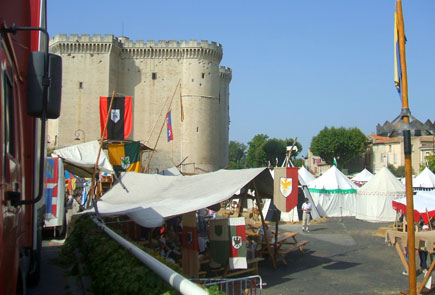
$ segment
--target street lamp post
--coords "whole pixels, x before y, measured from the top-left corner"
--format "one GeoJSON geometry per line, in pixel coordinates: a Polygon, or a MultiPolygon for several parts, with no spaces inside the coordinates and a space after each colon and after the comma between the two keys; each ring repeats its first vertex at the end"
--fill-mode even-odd
{"type": "Polygon", "coordinates": [[[81,141],[82,139],[81,137],[83,136],[83,142],[85,142],[85,134],[84,130],[80,129],[77,129],[74,134],[76,136],[75,139],[77,141],[81,141]]]}

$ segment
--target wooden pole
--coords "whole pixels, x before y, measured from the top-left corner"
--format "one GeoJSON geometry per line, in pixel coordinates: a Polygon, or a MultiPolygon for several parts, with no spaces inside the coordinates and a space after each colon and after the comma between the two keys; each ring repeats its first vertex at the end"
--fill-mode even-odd
{"type": "Polygon", "coordinates": [[[158,117],[157,118],[154,124],[147,140],[146,141],[147,145],[153,133],[158,121],[162,115],[162,113],[169,99],[169,98],[168,96],[163,106],[162,107],[158,117]]]}
{"type": "Polygon", "coordinates": [[[115,93],[115,89],[112,93],[111,101],[109,107],[105,122],[105,123],[102,134],[101,133],[100,144],[99,149],[96,161],[94,167],[94,172],[92,176],[91,189],[90,187],[89,197],[87,201],[88,206],[88,208],[91,203],[91,202],[95,195],[94,193],[96,185],[96,176],[98,169],[98,164],[104,140],[105,135],[107,128],[108,121],[112,107],[114,99],[115,93]]]}
{"type": "Polygon", "coordinates": [[[237,209],[238,211],[237,216],[240,217],[242,216],[243,212],[243,204],[247,202],[247,192],[245,192],[241,197],[239,200],[238,208],[237,209]]]}
{"type": "MultiPolygon", "coordinates": [[[[165,118],[162,125],[157,139],[156,140],[156,141],[150,156],[144,169],[144,172],[147,173],[149,172],[149,166],[153,156],[153,154],[158,143],[164,126],[166,121],[166,119],[165,118]]],[[[166,114],[167,114],[171,108],[172,102],[175,95],[176,91],[180,84],[181,80],[180,78],[175,88],[169,105],[166,114]]]]}
{"type": "Polygon", "coordinates": [[[290,160],[291,154],[294,147],[297,141],[297,137],[296,136],[289,152],[288,156],[286,160],[285,167],[287,167],[290,160]]]}
{"type": "MultiPolygon", "coordinates": [[[[297,137],[295,137],[294,141],[288,154],[287,161],[286,159],[285,167],[287,167],[289,162],[290,162],[290,158],[293,150],[293,148],[295,145],[297,141],[297,137]]],[[[275,232],[275,241],[277,241],[278,237],[278,226],[279,220],[276,221],[275,232]]],[[[276,251],[276,246],[275,249],[276,251]]]]}
{"type": "MultiPolygon", "coordinates": [[[[409,280],[409,294],[414,295],[416,294],[416,280],[415,249],[414,214],[413,198],[412,179],[411,147],[411,142],[410,131],[404,131],[405,166],[406,191],[407,209],[408,239],[407,238],[408,252],[408,262],[409,270],[408,274],[409,280]]],[[[407,74],[405,48],[405,41],[404,24],[401,0],[397,0],[396,5],[399,36],[399,46],[402,81],[401,85],[402,101],[402,117],[405,122],[409,124],[409,114],[408,93],[407,74]]]]}
{"type": "MultiPolygon", "coordinates": [[[[266,242],[267,250],[272,260],[272,263],[275,270],[277,268],[276,263],[275,256],[272,252],[270,248],[269,235],[268,236],[267,226],[265,223],[264,217],[262,212],[262,208],[258,208],[260,209],[259,211],[263,228],[264,235],[266,242]]],[[[259,193],[258,189],[254,180],[253,179],[253,183],[255,191],[256,200],[259,206],[260,206],[260,200],[259,193]]]]}

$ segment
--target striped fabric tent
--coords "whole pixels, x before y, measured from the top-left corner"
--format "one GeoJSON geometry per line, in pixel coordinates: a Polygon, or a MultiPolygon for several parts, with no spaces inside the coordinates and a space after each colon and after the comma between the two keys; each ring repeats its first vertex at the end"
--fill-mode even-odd
{"type": "Polygon", "coordinates": [[[383,222],[394,221],[397,213],[393,210],[392,201],[405,196],[405,186],[384,166],[374,177],[358,190],[356,202],[357,206],[357,211],[356,218],[372,222],[383,222]]]}

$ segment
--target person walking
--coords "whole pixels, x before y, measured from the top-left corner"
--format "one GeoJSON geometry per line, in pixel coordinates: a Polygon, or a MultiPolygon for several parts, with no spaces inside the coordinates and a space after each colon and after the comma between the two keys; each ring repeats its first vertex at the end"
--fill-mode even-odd
{"type": "Polygon", "coordinates": [[[303,223],[302,231],[309,232],[309,228],[308,227],[310,223],[311,216],[312,204],[310,203],[309,202],[308,198],[305,198],[305,202],[302,206],[303,215],[302,219],[303,223]]]}

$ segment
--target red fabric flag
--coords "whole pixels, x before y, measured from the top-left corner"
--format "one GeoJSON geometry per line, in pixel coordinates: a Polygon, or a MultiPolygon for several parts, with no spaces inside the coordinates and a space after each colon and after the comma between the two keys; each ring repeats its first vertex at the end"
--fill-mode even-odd
{"type": "Polygon", "coordinates": [[[101,133],[103,133],[106,120],[107,116],[110,116],[107,124],[106,132],[103,138],[108,139],[123,140],[128,138],[132,130],[132,126],[133,122],[132,117],[132,97],[128,96],[129,97],[114,97],[114,100],[110,114],[108,112],[110,105],[111,97],[100,97],[100,117],[101,133]]]}
{"type": "Polygon", "coordinates": [[[184,226],[183,225],[182,238],[182,244],[183,248],[190,249],[190,250],[199,251],[199,247],[197,230],[196,227],[184,226]]]}

